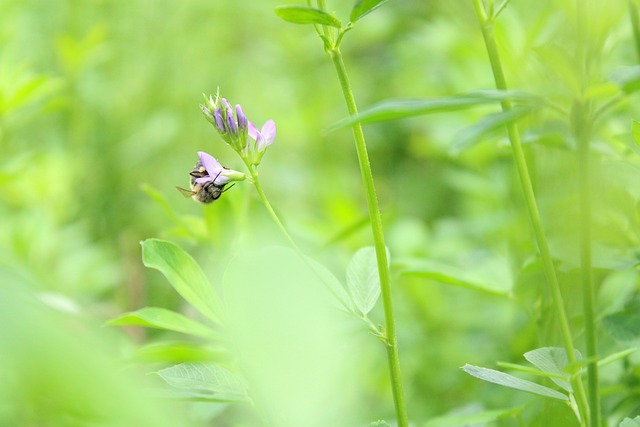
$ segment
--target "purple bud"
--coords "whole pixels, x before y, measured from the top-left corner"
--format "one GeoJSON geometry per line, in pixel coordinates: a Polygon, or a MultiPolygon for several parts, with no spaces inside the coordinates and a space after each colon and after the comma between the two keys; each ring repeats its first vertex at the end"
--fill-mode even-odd
{"type": "Polygon", "coordinates": [[[222,102],[225,108],[223,109],[227,110],[231,110],[231,106],[229,102],[228,102],[226,98],[221,98],[221,102],[222,102]]]}
{"type": "Polygon", "coordinates": [[[220,108],[216,108],[214,114],[215,122],[218,128],[221,133],[225,133],[225,129],[224,122],[220,108]]]}
{"type": "Polygon", "coordinates": [[[242,132],[246,131],[248,127],[248,121],[242,110],[240,104],[236,105],[236,114],[238,126],[239,130],[242,132]]]}
{"type": "Polygon", "coordinates": [[[238,132],[237,125],[234,119],[231,109],[227,109],[227,127],[230,133],[237,136],[238,132]]]}

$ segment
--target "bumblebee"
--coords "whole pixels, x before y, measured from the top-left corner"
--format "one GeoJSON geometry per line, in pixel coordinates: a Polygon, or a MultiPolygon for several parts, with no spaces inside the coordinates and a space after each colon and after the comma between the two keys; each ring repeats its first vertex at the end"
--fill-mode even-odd
{"type": "Polygon", "coordinates": [[[228,183],[220,184],[215,183],[221,172],[218,173],[214,179],[203,183],[197,183],[195,179],[207,177],[209,176],[206,170],[200,161],[198,161],[193,170],[189,172],[190,178],[190,190],[180,187],[175,187],[186,197],[190,197],[194,200],[200,203],[207,204],[216,200],[233,185],[227,187],[228,183]]]}

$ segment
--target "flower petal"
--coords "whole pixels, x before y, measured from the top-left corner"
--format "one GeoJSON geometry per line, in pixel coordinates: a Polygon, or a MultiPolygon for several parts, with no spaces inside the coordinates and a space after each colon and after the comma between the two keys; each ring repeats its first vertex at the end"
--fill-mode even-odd
{"type": "Polygon", "coordinates": [[[271,144],[275,138],[276,134],[276,125],[274,121],[272,120],[268,120],[264,125],[260,133],[262,134],[267,141],[267,145],[271,144]]]}
{"type": "Polygon", "coordinates": [[[249,120],[248,125],[248,133],[251,138],[255,140],[257,139],[257,136],[259,133],[256,126],[251,122],[249,120]]]}
{"type": "Polygon", "coordinates": [[[209,176],[198,178],[195,179],[195,182],[201,184],[205,184],[203,183],[214,181],[214,184],[219,185],[225,184],[231,181],[231,178],[225,176],[221,174],[216,177],[217,176],[209,176]],[[214,180],[215,177],[215,182],[214,180]]]}
{"type": "Polygon", "coordinates": [[[205,152],[198,152],[201,164],[203,165],[207,172],[210,176],[214,177],[223,169],[221,164],[211,155],[205,152]]]}

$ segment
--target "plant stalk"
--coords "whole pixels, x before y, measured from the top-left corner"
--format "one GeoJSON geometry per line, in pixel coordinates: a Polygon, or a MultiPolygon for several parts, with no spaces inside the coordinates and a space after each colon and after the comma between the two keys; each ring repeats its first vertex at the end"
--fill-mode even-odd
{"type": "MultiPolygon", "coordinates": [[[[386,345],[392,390],[398,426],[403,427],[408,427],[408,420],[404,395],[402,384],[396,332],[391,292],[390,277],[381,217],[370,163],[361,123],[355,123],[352,128],[355,142],[358,161],[364,187],[373,237],[380,280],[381,296],[384,311],[385,325],[386,345]]],[[[345,100],[349,114],[353,116],[357,114],[357,105],[349,81],[342,55],[338,47],[334,46],[329,52],[336,71],[345,100]]]]}
{"type": "MultiPolygon", "coordinates": [[[[580,220],[579,237],[581,278],[583,301],[586,357],[590,362],[587,366],[587,380],[589,392],[589,400],[590,422],[591,427],[601,427],[601,416],[597,348],[596,324],[595,315],[595,292],[592,274],[591,234],[590,157],[590,143],[593,119],[591,103],[582,98],[587,85],[589,72],[587,61],[587,34],[588,22],[587,5],[582,1],[578,1],[576,5],[577,47],[577,65],[579,72],[581,87],[581,91],[574,103],[573,120],[573,130],[577,145],[580,220]]],[[[634,34],[637,35],[637,24],[634,28],[634,34]]],[[[637,19],[637,9],[635,13],[637,19]]]]}
{"type": "MultiPolygon", "coordinates": [[[[550,291],[555,312],[559,323],[564,346],[570,364],[575,366],[577,359],[567,315],[555,268],[543,227],[521,141],[519,131],[514,123],[510,123],[506,126],[525,201],[544,268],[545,274],[550,291]]],[[[493,17],[488,18],[481,0],[473,0],[474,7],[482,32],[497,90],[508,90],[497,45],[493,31],[493,17]]],[[[583,426],[589,415],[586,394],[581,378],[578,374],[574,379],[574,387],[582,418],[581,422],[583,426]]],[[[512,110],[512,104],[510,100],[506,99],[501,102],[502,110],[506,112],[512,110]]]]}

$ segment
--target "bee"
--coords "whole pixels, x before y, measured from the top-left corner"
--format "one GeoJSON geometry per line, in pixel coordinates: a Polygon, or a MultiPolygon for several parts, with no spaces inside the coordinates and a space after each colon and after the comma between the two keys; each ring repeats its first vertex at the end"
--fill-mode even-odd
{"type": "Polygon", "coordinates": [[[227,188],[228,183],[220,184],[215,183],[221,172],[219,172],[213,180],[202,183],[196,182],[196,179],[209,176],[206,170],[200,161],[198,161],[193,170],[189,172],[190,178],[190,190],[180,187],[175,187],[186,197],[190,197],[196,201],[205,204],[211,203],[219,198],[222,194],[233,186],[233,184],[227,188]]]}

